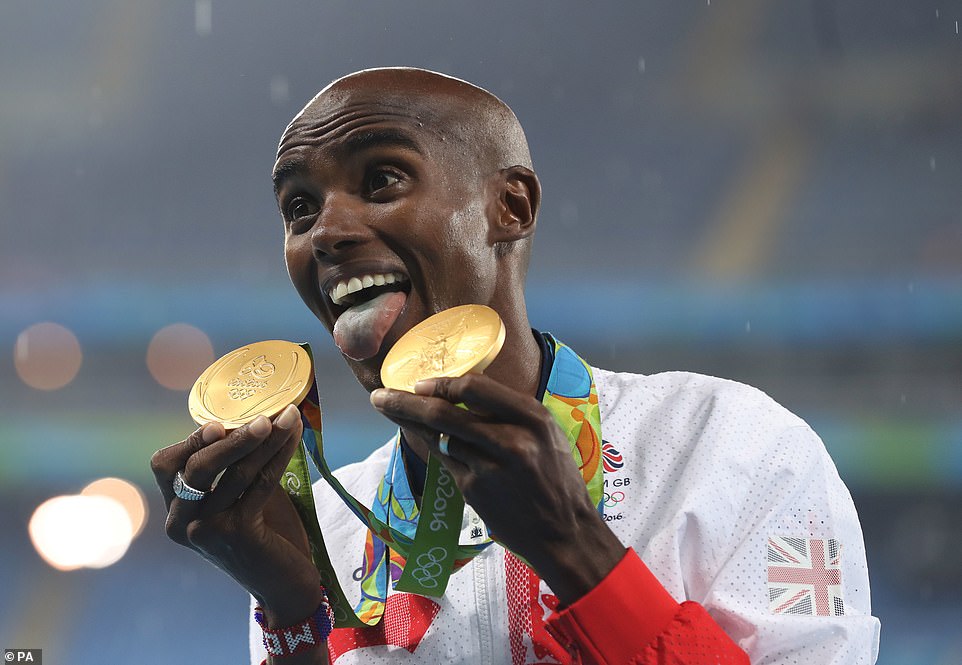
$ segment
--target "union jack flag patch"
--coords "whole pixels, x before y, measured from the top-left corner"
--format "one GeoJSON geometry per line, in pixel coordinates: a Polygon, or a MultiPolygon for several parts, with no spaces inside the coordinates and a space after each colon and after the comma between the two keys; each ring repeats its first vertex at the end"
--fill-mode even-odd
{"type": "Polygon", "coordinates": [[[787,614],[817,616],[841,616],[845,614],[841,583],[840,548],[837,539],[816,539],[782,536],[773,536],[768,539],[767,576],[770,610],[773,614],[787,614]]]}

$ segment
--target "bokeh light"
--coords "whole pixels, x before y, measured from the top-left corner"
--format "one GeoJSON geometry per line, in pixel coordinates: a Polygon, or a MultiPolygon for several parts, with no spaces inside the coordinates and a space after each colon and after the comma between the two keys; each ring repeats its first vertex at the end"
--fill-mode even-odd
{"type": "Polygon", "coordinates": [[[92,568],[103,568],[116,562],[126,553],[134,534],[131,522],[124,507],[114,499],[102,496],[69,495],[51,498],[40,505],[32,515],[28,527],[30,538],[38,554],[50,565],[59,570],[72,570],[85,567],[92,568]]]}
{"type": "Polygon", "coordinates": [[[203,370],[214,361],[213,347],[207,335],[196,327],[183,323],[175,323],[167,326],[158,331],[151,340],[147,353],[147,367],[156,381],[165,387],[174,390],[188,390],[203,370]]]}
{"type": "Polygon", "coordinates": [[[77,337],[68,329],[61,325],[50,322],[43,322],[32,325],[18,335],[14,348],[14,362],[16,370],[22,381],[31,387],[41,390],[57,390],[69,384],[76,376],[82,363],[82,351],[77,337]]]}
{"type": "Polygon", "coordinates": [[[80,493],[83,496],[101,496],[110,498],[118,502],[124,509],[130,519],[133,533],[132,537],[136,538],[142,531],[146,523],[148,512],[146,500],[144,494],[139,487],[128,481],[119,478],[109,477],[96,480],[87,485],[80,493]]]}

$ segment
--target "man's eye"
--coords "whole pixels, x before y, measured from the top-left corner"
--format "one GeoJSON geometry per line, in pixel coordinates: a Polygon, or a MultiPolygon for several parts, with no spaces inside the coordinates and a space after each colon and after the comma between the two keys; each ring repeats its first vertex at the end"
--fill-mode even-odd
{"type": "Polygon", "coordinates": [[[372,175],[369,181],[369,190],[372,192],[379,190],[394,184],[400,181],[400,178],[390,172],[378,171],[372,175]]]}
{"type": "Polygon", "coordinates": [[[310,201],[304,198],[299,197],[291,201],[287,208],[287,218],[292,221],[315,214],[317,207],[310,201]]]}

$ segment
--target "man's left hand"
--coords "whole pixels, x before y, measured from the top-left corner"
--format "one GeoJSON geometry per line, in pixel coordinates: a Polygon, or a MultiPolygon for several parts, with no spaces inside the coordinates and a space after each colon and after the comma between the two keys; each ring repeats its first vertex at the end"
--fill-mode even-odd
{"type": "Polygon", "coordinates": [[[624,555],[625,549],[603,521],[591,500],[572,455],[569,441],[546,408],[533,397],[518,392],[483,375],[471,374],[456,378],[438,378],[418,382],[414,394],[388,389],[375,390],[371,396],[372,405],[407,432],[419,437],[450,471],[466,500],[475,509],[499,542],[528,561],[564,604],[571,604],[600,582],[624,555]],[[437,444],[440,431],[450,436],[447,456],[441,454],[437,444]]]}

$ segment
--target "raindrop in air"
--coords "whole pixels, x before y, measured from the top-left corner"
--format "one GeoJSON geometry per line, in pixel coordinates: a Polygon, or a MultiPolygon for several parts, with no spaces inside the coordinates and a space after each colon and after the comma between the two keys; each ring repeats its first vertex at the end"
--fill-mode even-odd
{"type": "Polygon", "coordinates": [[[564,199],[561,203],[559,218],[562,226],[569,228],[577,226],[579,222],[579,210],[577,204],[570,200],[564,199]]]}
{"type": "Polygon", "coordinates": [[[270,97],[272,102],[276,104],[281,104],[286,103],[289,99],[289,85],[288,80],[285,76],[279,75],[272,76],[270,83],[270,97]]]}
{"type": "Polygon", "coordinates": [[[198,35],[205,36],[210,34],[212,30],[212,0],[196,0],[195,7],[195,30],[198,35]]]}

